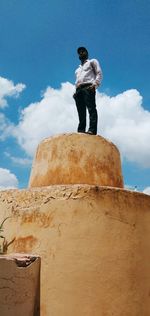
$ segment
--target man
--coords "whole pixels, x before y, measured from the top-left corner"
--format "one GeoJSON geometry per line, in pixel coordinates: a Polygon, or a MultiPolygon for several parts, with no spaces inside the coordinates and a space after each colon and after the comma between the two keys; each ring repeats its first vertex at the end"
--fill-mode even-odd
{"type": "Polygon", "coordinates": [[[78,132],[85,133],[86,127],[86,108],[88,109],[89,115],[89,129],[87,132],[88,134],[95,135],[97,134],[97,123],[98,119],[95,100],[96,90],[96,89],[100,84],[102,80],[102,73],[101,68],[98,61],[95,59],[88,60],[88,52],[86,48],[84,47],[79,47],[77,50],[81,63],[75,72],[76,76],[76,91],[73,97],[74,97],[76,104],[77,109],[79,118],[78,132]]]}

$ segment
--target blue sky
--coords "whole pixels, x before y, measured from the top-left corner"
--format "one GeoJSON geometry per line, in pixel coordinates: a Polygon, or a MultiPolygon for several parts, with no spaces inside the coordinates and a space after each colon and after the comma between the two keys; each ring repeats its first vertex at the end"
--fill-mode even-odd
{"type": "Polygon", "coordinates": [[[125,184],[130,187],[136,186],[141,191],[150,187],[150,97],[149,91],[150,55],[150,46],[149,42],[150,34],[150,1],[146,0],[115,1],[109,0],[58,1],[38,0],[29,1],[11,0],[0,0],[0,124],[0,187],[17,186],[21,188],[27,187],[33,157],[37,144],[44,138],[62,132],[75,132],[78,120],[72,94],[74,90],[74,72],[79,63],[75,48],[82,45],[87,47],[91,58],[97,58],[100,62],[104,77],[103,82],[97,93],[97,104],[99,115],[99,134],[114,142],[120,150],[123,163],[123,172],[125,184]]]}

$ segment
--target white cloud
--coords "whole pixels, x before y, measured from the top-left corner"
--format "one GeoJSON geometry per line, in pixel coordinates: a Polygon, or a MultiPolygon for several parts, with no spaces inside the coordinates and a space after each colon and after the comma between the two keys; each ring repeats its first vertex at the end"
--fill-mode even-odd
{"type": "Polygon", "coordinates": [[[48,87],[43,95],[41,102],[31,104],[26,108],[22,111],[19,125],[14,129],[14,134],[22,148],[26,151],[26,153],[32,156],[39,142],[44,138],[59,133],[67,132],[76,131],[77,121],[77,115],[75,106],[74,101],[72,97],[74,91],[74,87],[71,83],[62,84],[61,88],[57,90],[48,87]]]}
{"type": "Polygon", "coordinates": [[[146,188],[143,190],[143,193],[150,195],[150,186],[146,188]]]}
{"type": "Polygon", "coordinates": [[[14,126],[6,117],[3,113],[0,113],[0,140],[6,140],[4,139],[8,137],[7,136],[11,135],[12,131],[13,133],[14,126]]]}
{"type": "Polygon", "coordinates": [[[19,165],[25,167],[32,164],[32,159],[26,158],[15,157],[10,154],[11,153],[5,152],[4,151],[5,156],[9,158],[14,164],[19,165]]]}
{"type": "Polygon", "coordinates": [[[2,132],[7,126],[8,125],[9,125],[7,121],[6,123],[6,119],[3,113],[0,113],[0,132],[2,132]]]}
{"type": "Polygon", "coordinates": [[[136,89],[132,89],[124,92],[114,97],[110,97],[103,95],[98,94],[98,104],[101,105],[100,112],[100,120],[101,130],[104,137],[108,138],[112,141],[118,146],[123,157],[130,161],[135,162],[144,167],[150,167],[150,144],[149,140],[150,134],[150,112],[146,111],[142,106],[142,97],[136,89]]]}
{"type": "Polygon", "coordinates": [[[0,168],[0,189],[4,189],[17,188],[18,186],[18,181],[16,177],[13,173],[9,172],[11,171],[7,169],[0,168]]]}
{"type": "Polygon", "coordinates": [[[24,90],[26,86],[24,84],[20,83],[16,85],[14,85],[13,81],[7,79],[2,77],[0,77],[0,108],[3,108],[7,106],[7,97],[18,97],[20,93],[24,90]]]}
{"type": "MultiPolygon", "coordinates": [[[[150,167],[150,144],[149,140],[150,134],[150,112],[146,111],[142,105],[142,97],[136,89],[131,89],[113,97],[97,92],[97,107],[99,116],[98,131],[99,134],[109,139],[117,145],[121,153],[121,155],[129,161],[135,162],[144,167],[150,167]]],[[[44,138],[55,134],[67,132],[76,132],[78,122],[78,118],[75,103],[72,97],[74,90],[74,86],[68,82],[62,84],[60,89],[53,89],[48,87],[42,97],[40,102],[30,104],[22,111],[19,123],[13,130],[13,134],[16,138],[18,142],[28,155],[32,156],[39,142],[44,138]]]]}

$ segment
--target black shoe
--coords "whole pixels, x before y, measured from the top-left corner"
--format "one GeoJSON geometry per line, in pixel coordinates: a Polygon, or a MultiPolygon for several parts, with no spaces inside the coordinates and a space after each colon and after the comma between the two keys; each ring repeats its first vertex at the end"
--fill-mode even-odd
{"type": "Polygon", "coordinates": [[[81,130],[76,131],[79,133],[85,133],[85,131],[81,130]]]}

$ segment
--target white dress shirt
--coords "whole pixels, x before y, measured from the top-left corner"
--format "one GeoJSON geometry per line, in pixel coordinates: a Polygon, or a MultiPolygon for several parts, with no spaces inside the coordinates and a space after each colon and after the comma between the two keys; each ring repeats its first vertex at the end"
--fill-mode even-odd
{"type": "Polygon", "coordinates": [[[99,63],[98,60],[94,59],[89,60],[88,58],[84,63],[83,65],[79,65],[75,72],[76,78],[76,83],[75,81],[76,88],[83,84],[89,83],[94,84],[96,88],[101,84],[102,78],[102,71],[99,63]]]}

